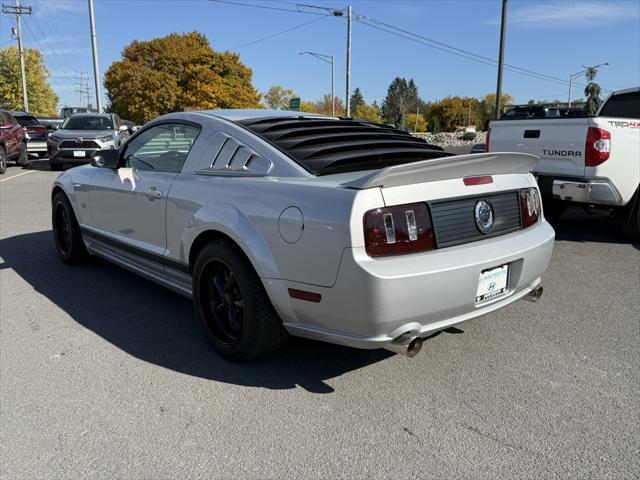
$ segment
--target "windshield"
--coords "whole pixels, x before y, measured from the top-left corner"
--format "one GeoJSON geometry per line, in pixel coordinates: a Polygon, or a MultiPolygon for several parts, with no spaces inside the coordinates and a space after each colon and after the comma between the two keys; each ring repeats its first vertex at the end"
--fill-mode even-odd
{"type": "Polygon", "coordinates": [[[76,116],[68,117],[64,122],[61,129],[72,130],[112,130],[114,129],[112,121],[110,117],[100,116],[93,116],[84,115],[80,116],[76,116]]]}
{"type": "Polygon", "coordinates": [[[16,116],[16,119],[20,125],[24,127],[31,126],[39,126],[41,125],[37,119],[35,117],[31,116],[16,116]]]}

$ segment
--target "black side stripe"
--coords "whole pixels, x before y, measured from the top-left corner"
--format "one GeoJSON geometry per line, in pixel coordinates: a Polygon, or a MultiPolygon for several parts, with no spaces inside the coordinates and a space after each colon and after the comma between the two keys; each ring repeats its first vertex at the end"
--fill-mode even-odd
{"type": "Polygon", "coordinates": [[[188,275],[191,275],[189,265],[184,264],[181,262],[171,259],[162,256],[124,243],[88,229],[85,227],[81,227],[82,233],[87,236],[109,245],[137,256],[188,275]]]}

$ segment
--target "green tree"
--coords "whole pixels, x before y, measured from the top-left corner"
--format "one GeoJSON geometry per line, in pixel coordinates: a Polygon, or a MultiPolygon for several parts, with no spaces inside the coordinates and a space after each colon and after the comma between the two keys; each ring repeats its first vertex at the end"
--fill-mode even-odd
{"type": "MultiPolygon", "coordinates": [[[[49,73],[44,63],[43,57],[39,50],[29,48],[24,50],[26,79],[30,113],[37,115],[56,115],[58,98],[48,81],[49,73]]],[[[11,110],[23,110],[23,103],[21,77],[18,51],[16,47],[11,46],[0,51],[0,108],[11,110]]]]}
{"type": "Polygon", "coordinates": [[[405,122],[404,119],[405,114],[411,112],[416,112],[421,102],[416,84],[413,79],[407,80],[397,76],[392,82],[388,88],[387,94],[382,104],[382,116],[386,122],[393,124],[397,127],[402,127],[405,122]]]}
{"type": "Polygon", "coordinates": [[[173,34],[148,41],[134,41],[124,49],[121,60],[113,63],[105,73],[105,83],[110,110],[125,118],[141,123],[163,114],[173,111],[220,108],[258,108],[260,96],[251,83],[252,70],[239,61],[239,55],[228,52],[217,52],[212,49],[205,35],[197,32],[183,34],[173,34]]]}
{"type": "Polygon", "coordinates": [[[281,109],[288,109],[289,105],[290,99],[296,95],[292,89],[286,89],[279,85],[272,85],[264,95],[263,93],[263,98],[268,108],[276,110],[281,109]]]}
{"type": "Polygon", "coordinates": [[[371,105],[366,104],[364,101],[362,103],[358,104],[352,112],[352,117],[358,119],[365,120],[376,123],[381,123],[382,119],[379,108],[375,102],[371,105]]]}
{"type": "Polygon", "coordinates": [[[427,129],[427,123],[424,117],[421,113],[408,113],[405,117],[405,127],[411,131],[420,132],[425,132],[427,129]]]}
{"type": "Polygon", "coordinates": [[[353,117],[354,113],[360,105],[364,105],[365,103],[364,99],[360,90],[357,86],[350,99],[350,110],[353,117]]]}
{"type": "Polygon", "coordinates": [[[588,82],[585,88],[584,93],[587,97],[583,110],[586,115],[591,116],[595,115],[601,103],[601,87],[595,81],[598,71],[597,67],[587,67],[585,74],[588,82]]]}

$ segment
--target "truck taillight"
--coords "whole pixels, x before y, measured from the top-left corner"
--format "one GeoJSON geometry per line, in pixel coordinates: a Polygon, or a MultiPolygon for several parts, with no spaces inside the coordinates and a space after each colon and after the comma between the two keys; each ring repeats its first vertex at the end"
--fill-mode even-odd
{"type": "Polygon", "coordinates": [[[526,228],[538,222],[540,217],[541,207],[540,198],[537,188],[529,188],[520,190],[520,206],[522,222],[522,228],[526,228]]]}
{"type": "Polygon", "coordinates": [[[491,129],[489,128],[487,132],[485,144],[485,152],[489,152],[490,144],[490,139],[491,129]]]}
{"type": "Polygon", "coordinates": [[[365,246],[367,254],[373,257],[413,253],[435,249],[435,243],[431,219],[427,206],[423,202],[377,209],[367,212],[364,218],[364,226],[365,246]]]}
{"type": "Polygon", "coordinates": [[[585,166],[597,166],[608,160],[610,155],[611,143],[611,135],[609,131],[595,127],[589,127],[587,135],[585,154],[585,166]]]}

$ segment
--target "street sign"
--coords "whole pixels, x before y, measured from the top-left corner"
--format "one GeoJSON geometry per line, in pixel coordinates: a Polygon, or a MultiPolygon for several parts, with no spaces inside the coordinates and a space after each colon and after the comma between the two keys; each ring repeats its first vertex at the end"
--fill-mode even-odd
{"type": "Polygon", "coordinates": [[[289,108],[290,110],[299,111],[300,109],[301,99],[299,98],[291,98],[289,102],[289,108]]]}

